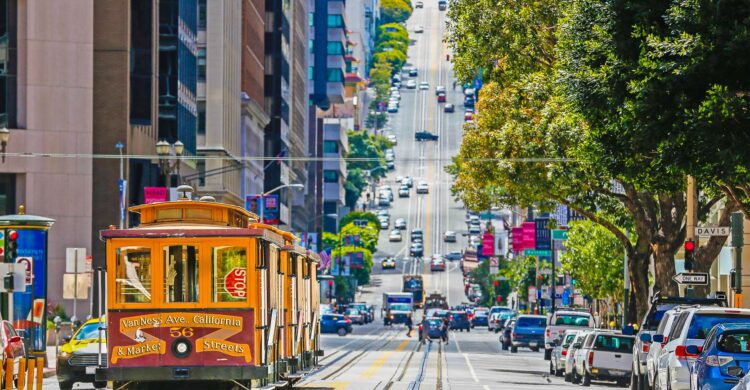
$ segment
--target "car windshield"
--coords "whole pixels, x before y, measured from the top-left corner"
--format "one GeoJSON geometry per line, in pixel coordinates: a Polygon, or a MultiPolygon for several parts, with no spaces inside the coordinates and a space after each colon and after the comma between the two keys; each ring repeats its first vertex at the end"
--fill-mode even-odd
{"type": "Polygon", "coordinates": [[[519,327],[546,327],[547,322],[546,318],[528,317],[521,317],[517,319],[516,326],[519,327]]]}
{"type": "Polygon", "coordinates": [[[441,325],[441,320],[437,319],[429,319],[427,321],[430,327],[435,328],[440,327],[441,325]]]}
{"type": "Polygon", "coordinates": [[[628,353],[632,352],[634,338],[625,336],[613,335],[598,335],[594,345],[594,349],[598,350],[614,352],[628,353]]]}
{"type": "Polygon", "coordinates": [[[699,313],[694,316],[688,330],[687,337],[689,339],[705,339],[711,329],[716,325],[720,323],[750,323],[750,316],[737,314],[712,314],[708,313],[702,314],[699,313]]]}
{"type": "Polygon", "coordinates": [[[565,338],[562,344],[562,345],[566,346],[571,344],[575,338],[576,334],[574,333],[570,334],[568,334],[565,338]]]}
{"type": "Polygon", "coordinates": [[[346,312],[346,313],[351,315],[355,315],[359,314],[359,311],[356,309],[348,309],[346,312]]]}
{"type": "Polygon", "coordinates": [[[719,335],[717,343],[717,349],[722,352],[735,353],[750,354],[750,329],[744,330],[727,331],[719,335]]]}
{"type": "Polygon", "coordinates": [[[649,314],[646,318],[642,327],[643,330],[652,331],[656,331],[661,320],[664,316],[665,312],[673,308],[678,305],[675,303],[661,303],[656,306],[656,309],[649,313],[649,314]]]}
{"type": "Polygon", "coordinates": [[[390,309],[394,311],[410,311],[411,309],[410,305],[406,304],[391,304],[390,309]]]}
{"type": "Polygon", "coordinates": [[[91,339],[98,339],[98,323],[90,323],[82,326],[82,327],[76,334],[74,338],[77,341],[91,339]]]}
{"type": "Polygon", "coordinates": [[[589,326],[589,316],[585,315],[566,314],[562,314],[557,316],[555,321],[555,325],[580,326],[589,326]]]}

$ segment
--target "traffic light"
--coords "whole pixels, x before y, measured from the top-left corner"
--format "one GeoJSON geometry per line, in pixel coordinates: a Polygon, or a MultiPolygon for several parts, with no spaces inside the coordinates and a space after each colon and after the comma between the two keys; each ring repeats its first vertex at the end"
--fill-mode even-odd
{"type": "Polygon", "coordinates": [[[499,287],[499,282],[498,280],[494,280],[493,283],[494,287],[497,287],[495,288],[499,287]]]}
{"type": "Polygon", "coordinates": [[[501,295],[497,295],[496,297],[496,301],[498,304],[502,303],[502,297],[501,295]]]}
{"type": "Polygon", "coordinates": [[[18,236],[18,232],[14,230],[9,230],[7,233],[6,242],[7,248],[5,252],[6,254],[6,262],[14,263],[17,256],[17,248],[18,244],[17,242],[18,236]]]}
{"type": "Polygon", "coordinates": [[[685,270],[694,270],[694,265],[695,247],[696,247],[695,243],[692,239],[688,239],[684,244],[685,260],[685,270]]]}

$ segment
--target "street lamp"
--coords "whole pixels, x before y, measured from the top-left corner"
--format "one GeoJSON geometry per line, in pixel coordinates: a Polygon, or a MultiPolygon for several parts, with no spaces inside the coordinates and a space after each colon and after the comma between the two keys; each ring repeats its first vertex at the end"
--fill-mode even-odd
{"type": "Polygon", "coordinates": [[[175,170],[178,177],[178,181],[181,181],[180,170],[180,158],[184,152],[184,144],[178,140],[173,144],[171,144],[165,140],[160,140],[155,144],[156,152],[159,157],[159,166],[162,173],[167,179],[169,183],[169,177],[175,170]],[[171,151],[174,151],[174,156],[178,157],[173,163],[171,160],[171,151]]]}
{"type": "Polygon", "coordinates": [[[6,149],[10,136],[10,131],[5,127],[4,127],[0,129],[0,153],[3,164],[5,161],[5,157],[6,149]]]}
{"type": "Polygon", "coordinates": [[[296,183],[291,184],[287,184],[281,185],[269,191],[262,193],[260,197],[262,200],[262,207],[260,207],[260,223],[264,223],[265,197],[275,192],[285,188],[296,188],[301,190],[305,188],[304,184],[296,183]]]}

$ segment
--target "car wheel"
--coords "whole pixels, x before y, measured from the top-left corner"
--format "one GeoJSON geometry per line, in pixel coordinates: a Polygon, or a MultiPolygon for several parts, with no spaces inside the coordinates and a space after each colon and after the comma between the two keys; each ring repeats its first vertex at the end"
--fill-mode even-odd
{"type": "Polygon", "coordinates": [[[564,381],[567,382],[571,382],[572,380],[571,374],[565,373],[564,376],[564,381]]]}
{"type": "Polygon", "coordinates": [[[537,347],[535,348],[529,348],[534,352],[538,352],[541,350],[537,347]]]}
{"type": "Polygon", "coordinates": [[[510,348],[510,352],[513,353],[517,353],[518,349],[516,346],[511,346],[510,348]]]}
{"type": "Polygon", "coordinates": [[[584,369],[584,373],[581,381],[581,385],[584,386],[590,386],[591,379],[589,373],[584,369]]]}
{"type": "Polygon", "coordinates": [[[544,356],[544,360],[551,360],[552,349],[545,349],[544,356]]]}
{"type": "Polygon", "coordinates": [[[95,389],[106,389],[107,383],[106,381],[101,381],[99,382],[93,382],[93,385],[95,389]]]}
{"type": "Polygon", "coordinates": [[[346,336],[348,332],[347,331],[345,328],[340,328],[337,330],[337,334],[340,336],[346,336]]]}
{"type": "Polygon", "coordinates": [[[468,331],[466,332],[470,332],[471,329],[469,328],[465,329],[468,331]]]}
{"type": "Polygon", "coordinates": [[[72,390],[73,386],[74,386],[74,382],[59,382],[59,386],[60,390],[72,390]]]}

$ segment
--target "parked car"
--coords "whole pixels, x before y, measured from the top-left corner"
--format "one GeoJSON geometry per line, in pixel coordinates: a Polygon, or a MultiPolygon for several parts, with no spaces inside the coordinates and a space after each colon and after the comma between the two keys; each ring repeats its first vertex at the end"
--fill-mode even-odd
{"type": "MultiPolygon", "coordinates": [[[[411,77],[417,77],[418,75],[418,71],[417,69],[412,67],[408,72],[410,78],[411,77]]],[[[409,81],[415,81],[415,89],[416,87],[416,81],[412,80],[409,81]]]]}
{"type": "Polygon", "coordinates": [[[450,251],[452,252],[448,252],[445,256],[446,260],[453,261],[461,260],[462,256],[462,253],[459,251],[450,251]]]}
{"type": "Polygon", "coordinates": [[[444,260],[441,258],[437,258],[439,259],[432,259],[430,264],[430,268],[431,272],[441,271],[445,271],[446,267],[444,260]]]}
{"type": "Polygon", "coordinates": [[[365,315],[359,310],[355,308],[347,308],[344,314],[344,317],[351,321],[353,323],[359,324],[360,325],[364,325],[365,323],[365,315]]]}
{"type": "Polygon", "coordinates": [[[465,330],[469,332],[471,328],[471,325],[469,320],[468,315],[465,311],[450,311],[448,316],[449,318],[449,326],[450,330],[455,330],[457,329],[461,331],[465,330]]]}
{"type": "Polygon", "coordinates": [[[420,182],[417,186],[416,193],[419,194],[428,194],[429,192],[429,184],[425,181],[420,181],[420,182]]]}
{"type": "Polygon", "coordinates": [[[657,329],[664,314],[669,310],[679,305],[727,306],[726,299],[708,298],[699,298],[677,297],[663,296],[656,294],[652,299],[648,310],[641,322],[636,338],[633,354],[633,364],[631,382],[636,389],[645,389],[648,380],[647,371],[647,359],[650,348],[650,342],[643,341],[643,335],[653,335],[657,329]]]}
{"type": "Polygon", "coordinates": [[[505,321],[500,319],[501,313],[490,313],[488,319],[488,331],[497,333],[502,329],[502,325],[505,321]]]}
{"type": "Polygon", "coordinates": [[[445,232],[443,238],[445,242],[456,242],[457,238],[456,233],[453,231],[449,230],[445,232]]]}
{"type": "Polygon", "coordinates": [[[603,380],[616,381],[618,385],[625,386],[629,381],[632,357],[631,356],[635,337],[613,332],[609,330],[595,330],[588,334],[581,349],[576,351],[573,381],[578,382],[584,386],[589,386],[592,380],[603,380]]]}
{"type": "Polygon", "coordinates": [[[389,242],[400,242],[402,241],[402,237],[401,232],[399,229],[393,229],[389,234],[389,242]]]}
{"type": "MultiPolygon", "coordinates": [[[[406,84],[406,88],[409,89],[415,89],[417,88],[417,84],[415,80],[407,80],[406,84]]],[[[410,77],[411,75],[411,70],[410,72],[410,77]]],[[[414,77],[416,76],[411,76],[414,77]]],[[[416,70],[415,71],[416,73],[416,70]]]]}
{"type": "Polygon", "coordinates": [[[564,332],[560,339],[556,340],[555,347],[552,352],[550,363],[550,375],[563,376],[565,369],[565,358],[567,355],[568,349],[571,345],[575,337],[579,330],[571,329],[564,332]]]}
{"type": "Polygon", "coordinates": [[[439,136],[435,134],[425,130],[423,130],[415,132],[415,140],[418,141],[437,141],[439,137],[439,136]]]}
{"type": "Polygon", "coordinates": [[[380,226],[380,228],[384,230],[389,228],[389,223],[388,219],[383,218],[379,218],[380,226]]]}
{"type": "Polygon", "coordinates": [[[335,333],[340,336],[344,336],[352,332],[352,321],[344,317],[344,315],[338,314],[322,314],[320,322],[320,333],[335,333]]]}
{"type": "Polygon", "coordinates": [[[417,1],[415,4],[415,8],[423,8],[423,2],[421,1],[417,1]]]}
{"type": "Polygon", "coordinates": [[[389,134],[387,137],[390,142],[394,144],[392,145],[396,145],[398,144],[397,137],[393,134],[389,134]]]}
{"type": "Polygon", "coordinates": [[[648,333],[644,333],[639,336],[642,342],[647,342],[649,347],[646,362],[647,384],[649,388],[653,388],[657,369],[657,359],[663,347],[666,343],[666,335],[668,335],[676,322],[676,320],[681,311],[679,306],[665,312],[654,335],[648,333]]]}
{"type": "Polygon", "coordinates": [[[421,242],[423,241],[423,233],[422,229],[418,228],[413,228],[410,234],[410,238],[413,242],[414,241],[417,239],[421,242]]]}
{"type": "Polygon", "coordinates": [[[575,337],[573,341],[569,347],[565,359],[564,380],[567,382],[573,382],[573,376],[574,372],[575,360],[576,351],[581,348],[586,337],[590,331],[586,330],[579,330],[575,337]]]}
{"type": "Polygon", "coordinates": [[[516,320],[515,318],[510,318],[504,323],[501,336],[500,335],[501,349],[504,350],[509,350],[511,343],[511,334],[513,326],[516,320]]]}
{"type": "Polygon", "coordinates": [[[381,267],[384,269],[395,269],[396,267],[396,262],[395,258],[389,257],[384,259],[383,259],[381,263],[381,267]]]}
{"type": "Polygon", "coordinates": [[[395,104],[388,104],[387,108],[387,112],[390,113],[398,113],[399,109],[399,106],[395,104]]]}
{"type": "Polygon", "coordinates": [[[552,350],[555,346],[555,341],[561,337],[564,331],[570,329],[593,328],[595,325],[593,317],[590,313],[583,311],[561,310],[556,310],[550,317],[549,324],[545,329],[544,344],[545,352],[544,356],[545,360],[549,360],[551,356],[552,350]]]}
{"type": "Polygon", "coordinates": [[[436,96],[440,94],[441,93],[445,94],[446,93],[447,93],[446,87],[442,85],[437,85],[435,90],[435,94],[436,96]]]}
{"type": "MultiPolygon", "coordinates": [[[[56,367],[56,375],[60,389],[67,390],[72,389],[75,383],[89,383],[94,384],[95,388],[106,388],[106,382],[95,382],[94,376],[99,354],[99,339],[100,335],[99,328],[100,322],[98,318],[87,321],[75,331],[71,337],[65,337],[65,343],[59,349],[56,367]]],[[[2,339],[6,355],[18,359],[25,357],[23,342],[9,321],[2,321],[3,325],[2,339]]],[[[102,352],[101,363],[106,365],[106,353],[107,349],[105,333],[101,331],[102,352]]],[[[106,325],[106,319],[102,318],[102,325],[106,325]]]]}
{"type": "Polygon", "coordinates": [[[734,309],[715,307],[690,307],[683,309],[677,318],[676,323],[670,332],[667,343],[662,349],[657,360],[657,370],[655,382],[660,389],[672,389],[676,390],[689,389],[690,383],[690,368],[698,356],[697,353],[688,353],[687,346],[703,346],[706,337],[713,327],[722,323],[739,323],[750,324],[750,309],[734,309]]]}
{"type": "Polygon", "coordinates": [[[472,322],[471,323],[472,327],[483,326],[488,326],[489,322],[489,311],[487,310],[475,310],[472,318],[472,322]]]}
{"type": "Polygon", "coordinates": [[[417,25],[414,30],[415,33],[423,33],[424,31],[424,27],[421,25],[417,25]]]}
{"type": "Polygon", "coordinates": [[[451,113],[455,112],[455,108],[454,104],[450,103],[446,103],[444,106],[443,111],[446,113],[451,113]]]}
{"type": "Polygon", "coordinates": [[[717,325],[710,331],[702,348],[698,346],[688,346],[685,351],[690,354],[700,354],[693,365],[691,372],[691,389],[729,389],[739,382],[741,375],[745,374],[750,366],[750,324],[737,324],[727,323],[717,325]],[[731,367],[735,367],[731,373],[731,367]]]}
{"type": "Polygon", "coordinates": [[[511,332],[511,353],[516,353],[519,347],[526,347],[537,353],[544,344],[544,334],[547,324],[547,320],[546,316],[536,315],[521,315],[518,316],[511,332]]]}
{"type": "Polygon", "coordinates": [[[355,302],[347,305],[347,308],[353,308],[358,310],[363,316],[364,323],[369,323],[374,321],[374,311],[371,305],[367,305],[366,303],[362,302],[355,302]]]}
{"type": "MultiPolygon", "coordinates": [[[[472,224],[473,225],[470,225],[468,230],[469,234],[476,235],[480,234],[481,232],[481,226],[472,224]]],[[[479,244],[475,244],[473,245],[477,245],[479,244]]]]}
{"type": "Polygon", "coordinates": [[[464,120],[466,121],[470,121],[474,119],[474,113],[472,112],[468,112],[467,110],[464,115],[464,120]]]}

